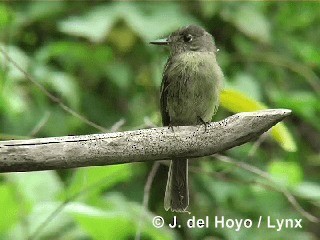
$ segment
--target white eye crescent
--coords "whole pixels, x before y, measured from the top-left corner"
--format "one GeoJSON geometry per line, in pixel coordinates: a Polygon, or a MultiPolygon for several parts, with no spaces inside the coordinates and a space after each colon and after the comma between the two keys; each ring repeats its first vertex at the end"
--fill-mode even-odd
{"type": "Polygon", "coordinates": [[[193,38],[191,34],[188,34],[183,37],[184,42],[191,42],[193,38]]]}

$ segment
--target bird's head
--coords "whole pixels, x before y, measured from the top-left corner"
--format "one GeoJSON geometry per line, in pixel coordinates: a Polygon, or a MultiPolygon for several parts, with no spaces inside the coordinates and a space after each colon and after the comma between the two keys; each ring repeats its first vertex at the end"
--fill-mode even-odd
{"type": "Polygon", "coordinates": [[[194,25],[187,25],[189,26],[183,27],[172,33],[171,33],[169,37],[150,42],[152,44],[169,46],[170,48],[171,54],[177,54],[185,52],[214,52],[218,52],[214,42],[212,35],[207,32],[201,27],[194,25]]]}

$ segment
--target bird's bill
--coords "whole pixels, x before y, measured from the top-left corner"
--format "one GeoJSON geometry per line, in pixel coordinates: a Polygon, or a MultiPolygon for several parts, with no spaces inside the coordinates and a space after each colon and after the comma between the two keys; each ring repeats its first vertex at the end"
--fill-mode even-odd
{"type": "Polygon", "coordinates": [[[160,39],[153,41],[151,41],[150,44],[161,45],[167,45],[171,42],[166,38],[162,38],[164,39],[160,39]]]}

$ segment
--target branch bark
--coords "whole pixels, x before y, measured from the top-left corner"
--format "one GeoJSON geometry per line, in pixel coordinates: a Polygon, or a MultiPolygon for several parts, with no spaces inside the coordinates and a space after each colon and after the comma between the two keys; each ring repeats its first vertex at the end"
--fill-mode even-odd
{"type": "Polygon", "coordinates": [[[22,140],[0,141],[0,172],[9,172],[32,171],[60,169],[90,166],[97,166],[135,162],[162,160],[170,159],[177,156],[190,158],[211,155],[218,152],[223,151],[242,144],[254,139],[290,114],[292,110],[282,109],[272,109],[253,112],[245,112],[233,115],[219,122],[212,122],[207,128],[206,133],[203,125],[195,126],[184,126],[174,127],[174,131],[165,127],[113,133],[58,137],[32,139],[28,140],[22,140]]]}

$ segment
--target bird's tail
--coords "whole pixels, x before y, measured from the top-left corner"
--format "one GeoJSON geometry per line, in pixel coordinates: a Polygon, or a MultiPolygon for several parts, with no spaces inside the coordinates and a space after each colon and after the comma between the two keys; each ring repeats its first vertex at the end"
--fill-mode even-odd
{"type": "Polygon", "coordinates": [[[171,161],[170,168],[169,167],[168,177],[165,195],[164,202],[164,207],[166,211],[170,210],[177,212],[185,212],[189,204],[188,178],[188,159],[176,159],[171,161]]]}

